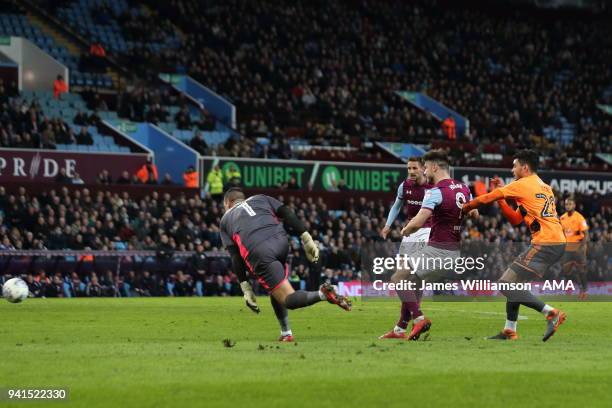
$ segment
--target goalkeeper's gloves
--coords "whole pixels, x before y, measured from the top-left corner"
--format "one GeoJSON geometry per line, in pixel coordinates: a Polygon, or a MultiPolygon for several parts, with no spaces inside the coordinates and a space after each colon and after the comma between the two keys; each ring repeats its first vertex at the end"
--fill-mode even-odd
{"type": "Polygon", "coordinates": [[[313,239],[311,235],[307,231],[301,234],[301,240],[307,259],[311,262],[317,262],[319,258],[319,249],[317,243],[313,239]]]}
{"type": "Polygon", "coordinates": [[[241,290],[243,291],[243,296],[246,302],[247,307],[249,307],[252,311],[256,313],[260,313],[259,307],[257,304],[256,297],[250,284],[248,281],[245,281],[240,283],[241,290]]]}

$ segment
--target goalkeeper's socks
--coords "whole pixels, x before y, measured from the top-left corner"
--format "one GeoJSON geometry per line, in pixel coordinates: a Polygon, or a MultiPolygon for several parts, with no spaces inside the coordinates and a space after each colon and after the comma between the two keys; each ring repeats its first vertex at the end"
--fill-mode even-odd
{"type": "Polygon", "coordinates": [[[281,331],[291,331],[289,323],[288,315],[288,311],[286,307],[280,303],[272,296],[270,298],[273,309],[281,327],[281,331]]]}
{"type": "Polygon", "coordinates": [[[299,290],[287,296],[285,300],[285,306],[289,309],[296,309],[304,307],[309,306],[327,298],[321,296],[321,291],[305,291],[299,290]]]}

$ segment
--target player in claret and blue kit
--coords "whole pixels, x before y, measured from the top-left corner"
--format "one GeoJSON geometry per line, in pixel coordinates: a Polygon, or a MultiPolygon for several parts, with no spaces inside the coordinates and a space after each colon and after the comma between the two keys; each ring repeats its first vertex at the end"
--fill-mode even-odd
{"type": "MultiPolygon", "coordinates": [[[[431,229],[427,245],[410,258],[410,269],[403,272],[403,279],[415,282],[418,289],[422,286],[422,281],[435,281],[446,277],[450,277],[453,271],[452,266],[447,269],[447,265],[455,265],[448,260],[457,260],[460,256],[460,244],[463,215],[462,206],[471,199],[471,194],[468,186],[450,177],[448,156],[443,150],[431,150],[423,156],[425,176],[428,182],[433,184],[432,188],[426,191],[419,211],[402,230],[402,236],[410,236],[423,227],[430,219],[431,229]]],[[[407,306],[414,322],[410,333],[407,338],[411,340],[416,340],[431,327],[431,320],[425,317],[420,308],[421,290],[407,291],[410,297],[407,306]]],[[[474,217],[478,216],[478,212],[474,210],[469,215],[474,217]]]]}
{"type": "MultiPolygon", "coordinates": [[[[432,188],[431,184],[427,183],[424,173],[423,160],[419,157],[410,157],[407,162],[408,177],[398,187],[396,199],[390,210],[385,226],[381,232],[381,237],[386,239],[391,230],[391,226],[397,217],[403,206],[405,207],[408,220],[412,219],[420,210],[426,190],[432,188]]],[[[401,302],[400,317],[395,326],[392,330],[379,337],[381,339],[403,339],[408,337],[407,330],[408,325],[412,318],[409,308],[409,297],[406,291],[402,290],[396,290],[401,302]]],[[[399,255],[406,255],[410,256],[415,254],[427,244],[429,237],[431,224],[429,218],[420,229],[408,236],[403,237],[398,251],[399,255]]],[[[390,280],[397,281],[401,276],[396,273],[390,280]]]]}
{"type": "Polygon", "coordinates": [[[247,199],[241,189],[231,188],[224,196],[225,212],[220,222],[221,236],[223,244],[231,255],[233,272],[238,276],[247,306],[255,312],[259,313],[255,295],[248,279],[247,270],[270,293],[272,306],[281,327],[280,341],[294,341],[288,318],[288,309],[296,309],[312,305],[323,300],[336,305],[348,311],[351,311],[351,302],[348,298],[338,295],[332,285],[322,284],[318,291],[295,291],[288,281],[288,266],[286,262],[289,249],[288,237],[283,224],[289,227],[300,236],[306,256],[310,262],[317,262],[319,255],[318,247],[302,223],[291,209],[272,197],[258,194],[247,199]]]}

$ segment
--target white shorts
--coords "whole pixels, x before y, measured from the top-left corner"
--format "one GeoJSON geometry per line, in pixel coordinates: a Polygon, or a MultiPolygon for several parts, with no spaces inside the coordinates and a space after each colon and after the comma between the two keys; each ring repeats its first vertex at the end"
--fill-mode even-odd
{"type": "Polygon", "coordinates": [[[427,245],[418,252],[412,255],[410,262],[411,269],[416,271],[416,275],[423,280],[436,281],[445,278],[453,277],[454,265],[461,254],[460,250],[451,250],[434,247],[434,246],[427,245]]]}
{"type": "Polygon", "coordinates": [[[427,245],[429,238],[431,228],[422,228],[408,236],[403,238],[399,248],[399,255],[411,255],[416,253],[421,250],[427,245]]]}

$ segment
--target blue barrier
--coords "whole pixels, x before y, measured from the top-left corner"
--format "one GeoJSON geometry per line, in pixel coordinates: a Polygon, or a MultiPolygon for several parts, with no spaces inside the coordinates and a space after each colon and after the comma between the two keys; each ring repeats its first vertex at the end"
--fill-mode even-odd
{"type": "Polygon", "coordinates": [[[216,93],[207,87],[201,84],[189,76],[176,74],[160,74],[160,78],[164,81],[172,85],[173,87],[189,96],[202,105],[217,118],[217,120],[232,128],[236,129],[236,108],[230,101],[216,93]]]}
{"type": "Polygon", "coordinates": [[[170,135],[155,125],[148,123],[138,123],[123,121],[107,121],[105,122],[128,138],[144,146],[152,151],[154,155],[154,161],[158,169],[160,183],[166,173],[170,174],[172,181],[179,184],[183,183],[182,175],[189,166],[194,166],[197,170],[198,166],[198,156],[197,152],[170,135]]]}
{"type": "Polygon", "coordinates": [[[399,158],[404,161],[413,156],[420,157],[425,154],[425,150],[417,145],[408,143],[379,142],[375,142],[379,147],[391,154],[399,158]]]}
{"type": "Polygon", "coordinates": [[[453,117],[456,123],[457,134],[464,135],[469,129],[469,120],[455,111],[447,107],[441,103],[422,93],[418,92],[396,91],[396,94],[417,107],[425,111],[429,112],[440,121],[446,119],[449,115],[453,117]]]}

